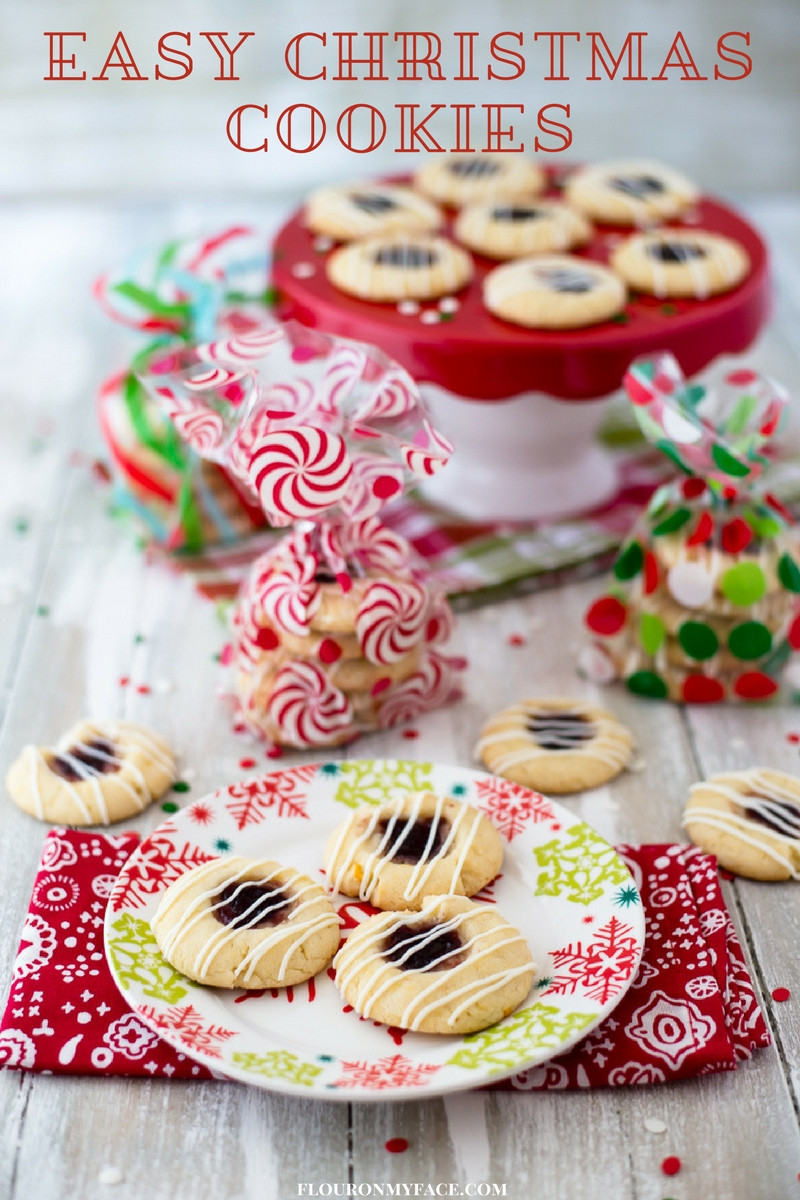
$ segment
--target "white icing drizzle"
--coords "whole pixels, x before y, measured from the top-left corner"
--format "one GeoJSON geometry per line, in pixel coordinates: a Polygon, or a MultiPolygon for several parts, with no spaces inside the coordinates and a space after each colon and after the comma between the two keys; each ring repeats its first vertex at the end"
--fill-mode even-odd
{"type": "MultiPolygon", "coordinates": [[[[381,820],[388,818],[385,832],[374,850],[361,865],[363,872],[359,888],[359,899],[368,901],[378,885],[381,870],[401,852],[405,836],[411,832],[420,815],[420,811],[427,794],[419,793],[414,799],[406,819],[385,807],[379,807],[372,813],[362,834],[353,839],[346,853],[341,855],[351,827],[347,822],[341,829],[330,856],[331,888],[340,892],[345,875],[353,868],[360,850],[374,834],[381,820]]],[[[458,834],[471,815],[473,819],[470,827],[464,836],[448,894],[453,894],[460,878],[463,865],[476,837],[482,819],[481,812],[463,804],[451,822],[448,834],[435,854],[430,854],[447,798],[438,795],[431,820],[431,826],[426,845],[411,873],[403,894],[405,900],[414,900],[422,893],[427,881],[439,862],[455,847],[458,834]]]]}
{"type": "MultiPolygon", "coordinates": [[[[434,1010],[461,998],[446,1020],[452,1027],[464,1011],[505,986],[515,978],[534,970],[531,962],[478,976],[453,987],[458,977],[503,946],[524,942],[522,935],[508,924],[504,929],[494,926],[479,932],[455,949],[439,956],[426,969],[415,974],[433,974],[433,980],[409,1002],[397,1022],[400,1027],[416,1031],[434,1010]],[[454,955],[465,955],[464,961],[448,970],[436,972],[431,968],[454,955]],[[497,941],[497,933],[509,934],[497,941]]],[[[379,946],[396,931],[406,925],[413,929],[415,922],[424,927],[438,905],[438,897],[410,919],[405,913],[398,920],[394,914],[387,914],[387,919],[376,922],[377,927],[370,936],[350,937],[334,959],[338,984],[343,991],[351,981],[373,964],[380,963],[380,967],[357,991],[353,1005],[364,1017],[371,1016],[379,999],[394,987],[400,987],[409,976],[402,971],[402,962],[445,933],[458,930],[464,922],[481,911],[493,911],[477,906],[434,925],[424,937],[415,938],[404,955],[393,961],[387,959],[379,946]]]]}
{"type": "MultiPolygon", "coordinates": [[[[192,964],[192,975],[199,977],[207,973],[220,951],[240,934],[257,926],[264,901],[286,889],[290,893],[283,902],[274,906],[273,913],[293,904],[293,910],[288,920],[260,939],[237,966],[236,975],[241,977],[245,985],[250,981],[260,961],[285,939],[289,941],[276,976],[279,981],[284,980],[293,953],[319,931],[338,924],[338,918],[331,910],[297,920],[308,909],[317,907],[320,897],[319,886],[294,870],[270,892],[264,891],[233,925],[220,924],[203,942],[192,964]],[[316,893],[306,900],[300,899],[309,892],[316,893]]],[[[244,888],[272,883],[286,870],[269,858],[255,860],[241,860],[243,864],[223,881],[197,895],[186,907],[172,929],[162,935],[160,941],[162,951],[168,959],[179,941],[190,933],[193,928],[210,914],[234,901],[244,888]],[[225,887],[235,883],[240,885],[223,901],[221,894],[225,887]],[[252,877],[265,869],[269,872],[258,879],[252,877]]],[[[215,859],[188,873],[170,886],[169,896],[165,896],[151,924],[155,933],[170,913],[184,902],[184,894],[209,875],[216,874],[221,861],[215,859]]]]}
{"type": "Polygon", "coordinates": [[[568,710],[551,710],[531,708],[519,703],[502,715],[512,721],[514,717],[553,719],[553,733],[547,732],[547,740],[559,740],[564,743],[555,749],[548,749],[537,742],[537,735],[530,732],[523,724],[515,723],[508,729],[488,730],[478,741],[476,751],[481,758],[487,749],[493,754],[492,770],[498,773],[533,759],[566,752],[600,761],[616,769],[623,769],[630,755],[630,742],[627,731],[599,718],[587,717],[594,730],[593,737],[577,745],[568,741],[565,736],[566,722],[561,722],[561,730],[557,725],[558,718],[564,716],[568,710]],[[499,758],[494,757],[494,752],[505,742],[519,743],[520,739],[525,739],[525,744],[508,751],[499,758]]]}
{"type": "Polygon", "coordinates": [[[783,867],[792,878],[800,879],[800,870],[787,854],[781,853],[780,844],[797,847],[800,842],[800,799],[795,791],[783,785],[757,768],[736,775],[747,788],[752,788],[754,794],[748,794],[724,783],[717,777],[690,787],[690,797],[701,791],[712,791],[747,812],[755,812],[770,821],[783,825],[785,833],[771,825],[760,826],[761,838],[757,834],[752,821],[747,816],[691,801],[684,814],[682,824],[685,829],[695,820],[732,835],[739,841],[758,849],[783,867]],[[793,823],[778,806],[781,802],[794,805],[797,809],[797,818],[793,823]]]}
{"type": "Polygon", "coordinates": [[[374,273],[384,270],[402,273],[401,277],[408,280],[410,294],[416,295],[419,284],[423,290],[443,294],[457,290],[463,285],[464,279],[460,270],[461,259],[449,243],[442,239],[430,240],[423,233],[415,237],[412,232],[401,237],[386,238],[385,249],[396,247],[406,250],[417,246],[424,251],[429,250],[436,256],[431,264],[411,267],[400,264],[380,264],[375,261],[375,256],[383,247],[376,241],[370,241],[359,247],[349,260],[349,268],[353,271],[352,280],[353,289],[358,296],[369,297],[374,273]]]}
{"type": "Polygon", "coordinates": [[[82,820],[88,823],[94,821],[91,808],[84,798],[87,783],[102,824],[109,824],[110,816],[104,793],[103,780],[107,778],[130,797],[135,811],[143,811],[155,798],[142,769],[129,759],[125,747],[134,747],[141,751],[151,766],[158,766],[172,782],[176,777],[175,765],[172,758],[143,727],[127,723],[93,722],[85,728],[91,739],[84,741],[67,732],[51,750],[45,752],[34,746],[26,747],[30,770],[30,784],[37,817],[47,819],[39,781],[41,771],[57,776],[60,784],[69,794],[82,820]],[[53,757],[59,757],[79,779],[67,780],[50,766],[53,757]],[[98,762],[112,764],[113,771],[104,773],[77,757],[75,751],[86,754],[98,762]],[[109,743],[113,750],[108,754],[90,743],[94,738],[109,743]]]}

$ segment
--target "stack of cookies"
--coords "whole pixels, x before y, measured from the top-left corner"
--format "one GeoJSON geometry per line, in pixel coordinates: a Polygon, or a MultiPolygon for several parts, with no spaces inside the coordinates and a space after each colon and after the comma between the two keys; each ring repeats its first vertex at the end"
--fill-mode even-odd
{"type": "Polygon", "coordinates": [[[633,693],[683,702],[766,699],[778,690],[780,669],[791,651],[800,648],[800,542],[790,515],[769,492],[754,485],[767,460],[760,450],[776,430],[784,396],[769,382],[748,371],[733,372],[710,405],[702,388],[684,387],[675,359],[664,356],[635,364],[625,383],[644,429],[688,476],[659,491],[614,563],[612,588],[591,605],[585,621],[594,638],[593,652],[583,661],[595,677],[623,677],[633,693]],[[716,425],[704,412],[703,404],[717,412],[716,425]]]}

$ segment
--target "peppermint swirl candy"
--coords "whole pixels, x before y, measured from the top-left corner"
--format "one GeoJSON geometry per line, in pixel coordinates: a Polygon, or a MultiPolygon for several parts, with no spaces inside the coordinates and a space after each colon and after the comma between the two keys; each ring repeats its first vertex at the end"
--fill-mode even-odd
{"type": "Polygon", "coordinates": [[[333,352],[326,367],[321,387],[317,397],[317,404],[322,410],[335,414],[340,413],[342,407],[365,372],[368,362],[367,356],[363,350],[354,346],[344,345],[333,352]]]}
{"type": "Polygon", "coordinates": [[[189,391],[196,392],[208,391],[230,386],[244,378],[244,371],[235,371],[223,366],[214,366],[208,369],[184,380],[184,385],[189,391]]]}
{"type": "Polygon", "coordinates": [[[293,660],[280,668],[275,677],[273,688],[267,707],[268,716],[277,728],[280,742],[302,748],[343,740],[342,736],[351,726],[355,735],[352,707],[347,697],[330,683],[319,665],[305,660],[293,660]]]}
{"type": "Polygon", "coordinates": [[[412,649],[423,637],[428,607],[428,593],[421,585],[410,579],[406,580],[379,580],[370,584],[359,607],[356,620],[356,632],[364,656],[372,663],[385,664],[398,661],[412,649]]]}
{"type": "Polygon", "coordinates": [[[400,447],[401,456],[408,469],[418,477],[432,476],[447,463],[453,451],[453,445],[432,427],[427,420],[423,422],[423,430],[416,437],[413,444],[406,444],[400,447]]]}
{"type": "Polygon", "coordinates": [[[352,465],[345,442],[339,435],[308,425],[276,432],[257,442],[252,452],[248,469],[248,478],[258,494],[264,512],[274,526],[283,526],[303,518],[314,518],[339,501],[346,491],[352,472],[352,465]]]}
{"type": "Polygon", "coordinates": [[[254,594],[268,619],[280,630],[300,636],[306,636],[312,616],[319,605],[321,596],[319,586],[315,581],[317,563],[315,557],[307,556],[301,559],[287,559],[271,572],[260,579],[254,594]]]}
{"type": "Polygon", "coordinates": [[[411,412],[418,406],[420,399],[419,392],[411,376],[401,368],[393,367],[386,371],[377,386],[364,400],[353,415],[353,419],[357,421],[385,418],[395,418],[411,412]]]}
{"type": "Polygon", "coordinates": [[[383,456],[368,454],[357,454],[352,457],[353,471],[348,489],[341,502],[343,510],[348,517],[360,516],[365,518],[374,514],[386,503],[400,494],[403,488],[403,468],[383,456]]]}
{"type": "Polygon", "coordinates": [[[221,415],[209,408],[200,407],[190,410],[172,410],[169,415],[174,428],[183,441],[200,455],[207,455],[218,447],[223,439],[224,423],[221,415]]]}
{"type": "Polygon", "coordinates": [[[197,351],[198,356],[202,361],[238,366],[248,366],[266,356],[274,346],[284,340],[285,335],[280,325],[273,328],[263,328],[240,334],[235,337],[198,346],[197,351]]]}
{"type": "Polygon", "coordinates": [[[429,651],[424,655],[419,669],[406,679],[396,684],[385,693],[381,701],[378,719],[380,727],[386,728],[412,720],[422,713],[437,708],[456,696],[457,689],[454,664],[450,660],[434,651],[429,651]]]}

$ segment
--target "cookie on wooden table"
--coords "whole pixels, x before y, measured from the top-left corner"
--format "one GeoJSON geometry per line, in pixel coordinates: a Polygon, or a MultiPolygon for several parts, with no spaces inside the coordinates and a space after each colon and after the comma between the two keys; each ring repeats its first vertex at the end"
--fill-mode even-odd
{"type": "Polygon", "coordinates": [[[483,727],[476,750],[481,760],[491,772],[535,790],[547,793],[572,793],[600,786],[619,774],[631,759],[634,740],[627,728],[609,711],[578,699],[525,699],[505,709],[490,719],[483,727]]]}
{"type": "Polygon", "coordinates": [[[716,857],[722,867],[736,874],[759,880],[774,881],[800,878],[800,779],[782,772],[766,768],[753,768],[748,770],[720,773],[692,786],[683,816],[683,825],[692,842],[716,857]]]}
{"type": "Polygon", "coordinates": [[[529,948],[521,934],[496,910],[461,897],[436,896],[429,899],[418,913],[383,912],[367,919],[351,934],[335,958],[336,983],[346,1001],[362,1016],[393,1026],[427,1033],[465,1034],[489,1027],[509,1014],[526,998],[533,984],[536,970],[529,948]]]}
{"type": "Polygon", "coordinates": [[[552,254],[512,260],[492,270],[484,279],[483,297],[486,307],[496,316],[512,323],[531,328],[562,330],[584,327],[610,319],[625,306],[627,292],[622,280],[613,272],[599,263],[575,256],[552,254]]]}
{"type": "Polygon", "coordinates": [[[325,867],[330,886],[337,891],[366,900],[381,909],[417,909],[429,895],[474,895],[497,875],[504,857],[501,837],[491,822],[478,809],[449,797],[438,796],[432,793],[407,793],[392,803],[359,808],[330,835],[325,855],[325,867]]]}
{"type": "Polygon", "coordinates": [[[339,945],[339,921],[323,888],[301,873],[269,859],[252,860],[239,856],[227,856],[209,861],[183,874],[165,890],[151,925],[164,957],[187,977],[207,986],[252,989],[292,986],[309,979],[327,966],[339,945]]]}
{"type": "Polygon", "coordinates": [[[162,796],[176,779],[176,767],[171,749],[159,735],[139,724],[129,721],[98,721],[84,720],[68,731],[52,746],[26,746],[8,771],[6,785],[11,797],[19,807],[41,820],[71,826],[107,825],[133,816],[162,796]]]}

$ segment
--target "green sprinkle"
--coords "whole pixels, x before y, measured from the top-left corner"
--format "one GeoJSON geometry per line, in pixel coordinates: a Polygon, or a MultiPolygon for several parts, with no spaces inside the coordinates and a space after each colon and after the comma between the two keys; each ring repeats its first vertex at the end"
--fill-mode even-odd
{"type": "Polygon", "coordinates": [[[660,309],[661,313],[668,316],[675,315],[678,311],[677,307],[672,304],[663,304],[660,309]]]}
{"type": "Polygon", "coordinates": [[[612,323],[623,325],[630,322],[630,317],[627,313],[623,312],[614,315],[610,319],[612,323]]]}
{"type": "Polygon", "coordinates": [[[45,617],[49,616],[50,610],[47,605],[39,605],[36,609],[36,615],[41,617],[45,617]]]}
{"type": "Polygon", "coordinates": [[[30,524],[27,518],[21,517],[16,520],[14,524],[14,528],[17,533],[22,534],[27,533],[30,527],[30,524]]]}
{"type": "Polygon", "coordinates": [[[179,805],[173,801],[165,801],[161,806],[162,810],[169,814],[173,814],[179,811],[179,805]]]}
{"type": "Polygon", "coordinates": [[[146,639],[143,634],[137,633],[134,637],[134,644],[140,644],[144,643],[146,639]]]}
{"type": "Polygon", "coordinates": [[[190,789],[190,784],[183,780],[177,780],[172,786],[172,790],[177,793],[187,793],[190,789]]]}

